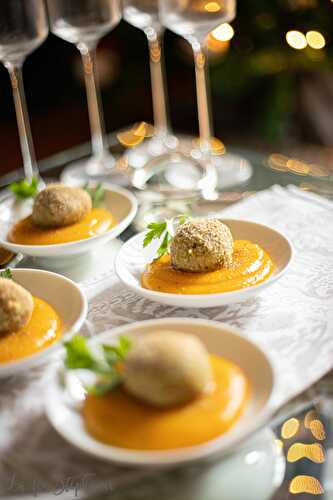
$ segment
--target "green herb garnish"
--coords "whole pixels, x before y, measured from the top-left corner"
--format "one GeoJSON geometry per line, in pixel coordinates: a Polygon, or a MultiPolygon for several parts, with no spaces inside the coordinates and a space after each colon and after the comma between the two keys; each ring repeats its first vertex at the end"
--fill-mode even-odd
{"type": "Polygon", "coordinates": [[[122,377],[119,369],[119,365],[126,357],[132,345],[131,340],[125,337],[120,337],[117,345],[102,344],[94,350],[90,347],[86,338],[77,334],[72,340],[65,342],[66,353],[65,364],[66,368],[71,370],[84,369],[94,372],[96,376],[96,383],[90,387],[85,387],[88,393],[101,396],[113,390],[122,383],[122,377]]]}
{"type": "Polygon", "coordinates": [[[95,188],[91,188],[87,183],[84,187],[84,188],[90,196],[92,201],[92,205],[94,209],[95,208],[98,207],[105,197],[105,190],[101,183],[98,183],[95,188]]]}
{"type": "Polygon", "coordinates": [[[38,187],[39,181],[35,176],[30,183],[25,179],[21,180],[21,181],[10,184],[9,188],[12,193],[14,193],[17,198],[22,200],[25,199],[32,198],[36,196],[38,192],[38,187]]]}
{"type": "Polygon", "coordinates": [[[12,273],[10,269],[6,269],[2,271],[0,271],[0,277],[2,278],[9,279],[13,279],[12,273]]]}
{"type": "Polygon", "coordinates": [[[163,222],[156,222],[150,223],[147,227],[147,232],[144,239],[143,244],[144,249],[149,245],[156,239],[161,240],[161,243],[156,252],[156,260],[169,252],[171,242],[174,236],[174,222],[178,222],[178,225],[182,225],[190,218],[185,215],[181,215],[177,217],[172,219],[168,219],[163,222]]]}

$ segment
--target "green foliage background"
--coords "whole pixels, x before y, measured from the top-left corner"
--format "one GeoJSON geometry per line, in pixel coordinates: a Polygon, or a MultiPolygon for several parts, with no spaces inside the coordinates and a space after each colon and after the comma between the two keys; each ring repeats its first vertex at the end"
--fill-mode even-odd
{"type": "Polygon", "coordinates": [[[333,49],[331,40],[333,33],[333,2],[329,0],[239,0],[237,18],[233,23],[235,34],[227,53],[212,69],[212,80],[213,92],[222,96],[230,102],[239,103],[240,99],[246,103],[254,99],[253,111],[257,115],[253,117],[255,131],[269,141],[282,139],[288,135],[293,116],[297,111],[297,98],[301,79],[316,72],[333,69],[333,49]],[[303,50],[295,50],[286,43],[286,33],[290,30],[298,30],[305,34],[312,29],[321,32],[326,40],[326,48],[319,50],[315,50],[308,47],[303,50]]]}

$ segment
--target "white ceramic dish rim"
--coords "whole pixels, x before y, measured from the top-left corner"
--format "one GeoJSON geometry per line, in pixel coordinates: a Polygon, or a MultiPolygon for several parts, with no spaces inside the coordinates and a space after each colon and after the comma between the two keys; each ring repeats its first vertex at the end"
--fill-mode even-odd
{"type": "Polygon", "coordinates": [[[271,356],[255,343],[242,335],[240,330],[226,323],[209,320],[186,318],[165,318],[155,320],[147,320],[121,326],[92,338],[92,342],[102,342],[129,333],[137,328],[138,323],[142,326],[156,324],[156,326],[161,325],[166,322],[177,325],[190,322],[204,327],[210,325],[222,330],[226,330],[233,335],[239,337],[253,346],[267,361],[271,369],[272,381],[272,388],[264,408],[248,426],[228,443],[228,449],[221,452],[221,441],[225,442],[228,433],[222,435],[203,444],[183,449],[160,451],[151,451],[129,450],[104,444],[96,440],[85,431],[89,443],[83,443],[73,434],[65,434],[58,428],[58,424],[53,417],[52,407],[57,403],[53,395],[58,389],[57,375],[62,364],[52,367],[49,373],[51,384],[46,394],[44,405],[47,416],[56,430],[69,442],[76,447],[91,455],[107,461],[123,465],[161,468],[190,463],[218,456],[222,456],[233,452],[234,448],[246,439],[266,425],[275,412],[277,408],[273,403],[276,391],[277,371],[271,356]]]}
{"type": "MultiPolygon", "coordinates": [[[[78,247],[80,244],[89,242],[94,243],[113,234],[119,235],[133,220],[137,212],[138,206],[138,202],[135,196],[127,189],[108,183],[103,183],[103,187],[107,190],[124,196],[131,202],[131,208],[129,214],[124,219],[109,230],[99,235],[93,236],[87,239],[58,244],[42,245],[25,245],[12,243],[6,239],[0,239],[0,245],[4,246],[15,253],[35,252],[45,252],[45,256],[47,256],[47,249],[58,250],[70,250],[71,248],[78,247]]],[[[11,194],[7,194],[0,199],[0,203],[6,199],[14,196],[11,194]]]]}
{"type": "MultiPolygon", "coordinates": [[[[88,302],[86,296],[78,285],[71,280],[59,274],[50,271],[35,269],[21,268],[12,270],[15,278],[15,273],[27,272],[31,273],[33,280],[33,276],[40,273],[50,275],[62,281],[66,282],[74,288],[75,288],[81,299],[82,306],[80,315],[79,316],[73,325],[71,330],[66,332],[54,343],[47,348],[41,351],[20,360],[0,364],[0,378],[6,376],[10,373],[13,374],[36,365],[42,360],[61,349],[63,342],[68,340],[80,330],[86,319],[88,311],[88,302]]],[[[42,292],[40,297],[43,298],[42,292]]]]}
{"type": "MultiPolygon", "coordinates": [[[[217,299],[223,296],[226,300],[230,299],[230,303],[235,298],[239,297],[240,294],[244,294],[250,290],[253,294],[280,279],[288,270],[294,259],[295,252],[291,241],[282,233],[273,228],[256,222],[240,219],[220,218],[225,222],[244,222],[265,228],[276,233],[285,240],[289,248],[290,254],[290,259],[283,269],[275,274],[274,273],[265,281],[257,285],[252,286],[235,291],[210,294],[204,295],[205,298],[217,299]]],[[[142,286],[129,284],[123,280],[119,262],[121,257],[121,253],[125,246],[138,240],[144,241],[143,240],[145,232],[141,232],[131,238],[121,247],[115,260],[115,272],[122,283],[134,290],[140,289],[140,294],[150,299],[167,297],[176,297],[180,295],[168,292],[160,292],[143,288],[142,286]]],[[[182,300],[191,299],[199,300],[204,297],[200,294],[181,294],[182,300]]]]}

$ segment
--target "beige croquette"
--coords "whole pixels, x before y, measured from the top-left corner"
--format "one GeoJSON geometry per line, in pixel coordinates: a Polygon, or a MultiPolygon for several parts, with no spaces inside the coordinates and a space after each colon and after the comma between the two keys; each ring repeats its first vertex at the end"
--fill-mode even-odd
{"type": "Polygon", "coordinates": [[[217,219],[203,219],[188,222],[178,228],[172,241],[170,249],[171,261],[174,268],[178,270],[190,272],[205,272],[214,271],[221,267],[231,267],[233,254],[233,238],[230,230],[227,226],[217,219]]]}
{"type": "Polygon", "coordinates": [[[33,208],[32,217],[34,223],[39,226],[46,227],[64,227],[78,222],[91,211],[92,207],[91,199],[88,193],[84,190],[80,188],[66,186],[59,184],[51,184],[39,193],[35,199],[33,208]]]}
{"type": "Polygon", "coordinates": [[[33,312],[34,304],[32,295],[25,289],[10,279],[0,278],[0,334],[8,333],[17,331],[25,326],[29,321],[33,312]]]}
{"type": "Polygon", "coordinates": [[[213,383],[213,375],[209,356],[205,347],[197,337],[179,332],[169,331],[156,331],[145,335],[136,342],[129,353],[124,365],[124,387],[130,394],[147,403],[157,407],[169,407],[188,402],[211,388],[213,383]]]}

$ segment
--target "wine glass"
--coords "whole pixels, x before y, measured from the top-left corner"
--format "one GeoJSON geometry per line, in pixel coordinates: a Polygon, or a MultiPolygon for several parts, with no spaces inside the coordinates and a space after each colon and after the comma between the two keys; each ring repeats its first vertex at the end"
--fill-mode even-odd
{"type": "Polygon", "coordinates": [[[165,84],[163,57],[163,41],[164,28],[159,19],[158,0],[123,0],[123,16],[126,21],[144,32],[147,38],[149,51],[154,122],[154,134],[152,138],[128,150],[126,154],[129,166],[135,169],[132,181],[133,186],[143,188],[143,179],[155,179],[155,185],[149,182],[149,189],[161,190],[161,181],[170,197],[176,186],[185,193],[194,189],[201,189],[203,184],[207,183],[207,179],[210,174],[200,163],[183,151],[179,139],[172,134],[169,125],[167,106],[167,94],[165,84]]]}
{"type": "Polygon", "coordinates": [[[24,168],[25,178],[30,183],[34,177],[39,177],[32,138],[31,129],[27,109],[22,76],[22,68],[26,57],[41,45],[48,35],[48,25],[44,0],[1,0],[0,5],[0,59],[9,72],[13,94],[24,168]]]}
{"type": "Polygon", "coordinates": [[[232,21],[236,14],[236,0],[159,0],[160,18],[163,25],[172,31],[186,39],[190,43],[194,55],[199,126],[199,149],[191,153],[196,157],[200,157],[205,161],[210,161],[217,169],[217,175],[221,174],[221,187],[225,187],[248,180],[252,173],[251,167],[247,161],[235,155],[214,156],[212,126],[208,78],[208,70],[207,47],[206,42],[208,34],[221,24],[232,21]]]}
{"type": "Polygon", "coordinates": [[[131,165],[137,168],[142,166],[152,157],[164,154],[168,149],[177,146],[177,139],[171,135],[169,129],[166,99],[166,93],[162,49],[162,41],[164,29],[159,20],[158,15],[158,0],[123,0],[123,18],[130,24],[144,32],[147,38],[149,50],[152,93],[154,124],[154,135],[152,139],[128,151],[127,155],[131,165]]]}
{"type": "Polygon", "coordinates": [[[112,174],[116,159],[109,152],[105,131],[100,92],[96,70],[96,48],[101,38],[118,24],[121,18],[120,0],[47,0],[51,31],[57,36],[66,41],[76,45],[82,57],[88,104],[92,146],[92,157],[87,161],[80,162],[67,168],[63,176],[70,182],[79,183],[94,178],[108,177],[112,174]]]}

